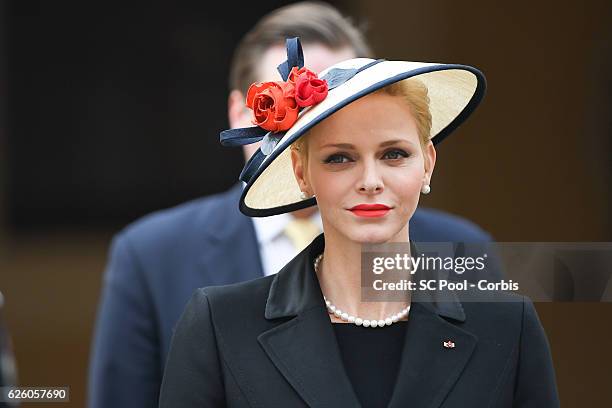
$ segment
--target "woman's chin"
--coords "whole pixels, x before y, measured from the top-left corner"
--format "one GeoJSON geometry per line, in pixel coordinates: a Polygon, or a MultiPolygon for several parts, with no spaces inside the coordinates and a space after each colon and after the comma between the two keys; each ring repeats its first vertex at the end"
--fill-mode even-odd
{"type": "Polygon", "coordinates": [[[357,242],[363,244],[380,244],[388,242],[394,238],[396,234],[396,231],[392,231],[388,226],[372,226],[368,227],[360,226],[356,228],[349,231],[347,235],[352,241],[357,242]]]}

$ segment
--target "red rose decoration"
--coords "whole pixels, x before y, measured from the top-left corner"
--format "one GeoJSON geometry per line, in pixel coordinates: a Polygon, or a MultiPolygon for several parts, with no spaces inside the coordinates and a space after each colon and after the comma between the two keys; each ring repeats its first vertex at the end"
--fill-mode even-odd
{"type": "Polygon", "coordinates": [[[295,88],[293,83],[289,82],[267,82],[263,83],[255,83],[250,86],[247,92],[246,105],[253,110],[254,119],[253,124],[273,132],[279,132],[287,130],[294,124],[298,116],[298,105],[295,98],[295,88]]]}
{"type": "Polygon", "coordinates": [[[315,73],[305,68],[298,69],[297,67],[293,67],[288,78],[288,82],[295,84],[295,98],[298,106],[303,107],[311,106],[320,102],[325,99],[328,93],[328,85],[326,81],[318,78],[315,73]]]}
{"type": "Polygon", "coordinates": [[[314,76],[312,77],[317,77],[316,73],[304,67],[298,69],[298,67],[293,67],[289,73],[287,81],[295,85],[296,82],[299,76],[303,75],[314,76]]]}

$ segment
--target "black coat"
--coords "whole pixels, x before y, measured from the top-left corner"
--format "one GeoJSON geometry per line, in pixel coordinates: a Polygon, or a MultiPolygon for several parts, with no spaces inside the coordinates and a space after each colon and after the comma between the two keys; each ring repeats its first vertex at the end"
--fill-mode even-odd
{"type": "MultiPolygon", "coordinates": [[[[151,214],[130,225],[113,239],[109,260],[104,277],[90,366],[88,404],[89,408],[148,408],[157,406],[164,365],[169,351],[172,334],[179,318],[195,289],[201,287],[232,284],[264,276],[259,246],[252,219],[239,212],[238,204],[244,183],[238,182],[228,191],[188,202],[173,208],[151,214]]],[[[435,210],[419,207],[410,220],[410,236],[417,242],[490,242],[492,237],[465,219],[435,210]]],[[[456,245],[455,251],[457,256],[471,255],[471,249],[456,245]]],[[[483,278],[500,279],[500,273],[487,273],[483,278]]],[[[480,277],[471,274],[466,278],[475,280],[480,277]]]]}
{"type": "MultiPolygon", "coordinates": [[[[325,246],[323,233],[277,274],[237,284],[199,289],[190,300],[175,330],[163,378],[159,406],[164,408],[215,407],[360,407],[346,373],[312,262],[325,246]]],[[[559,406],[554,373],[547,339],[530,300],[517,295],[499,294],[507,301],[486,303],[459,301],[441,303],[413,300],[396,385],[389,407],[524,407],[543,408],[559,406]],[[455,348],[445,348],[442,343],[448,340],[455,342],[455,348]]]]}

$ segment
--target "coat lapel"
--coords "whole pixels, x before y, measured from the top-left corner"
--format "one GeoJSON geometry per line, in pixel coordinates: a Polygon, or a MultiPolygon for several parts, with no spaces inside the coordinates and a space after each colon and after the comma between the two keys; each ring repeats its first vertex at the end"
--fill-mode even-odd
{"type": "MultiPolygon", "coordinates": [[[[267,320],[282,319],[286,321],[258,336],[258,341],[272,362],[305,402],[311,407],[345,406],[360,407],[359,402],[344,368],[338,344],[324,304],[320,287],[312,265],[314,258],[324,250],[324,237],[322,233],[313,242],[277,273],[271,285],[266,305],[265,316],[267,320]]],[[[464,321],[465,314],[458,300],[441,302],[433,294],[426,294],[412,302],[398,375],[389,407],[409,406],[434,408],[440,405],[457,380],[475,348],[477,340],[475,336],[447,320],[464,321]],[[450,340],[456,345],[453,349],[444,347],[443,342],[450,340]]]]}
{"type": "Polygon", "coordinates": [[[299,316],[259,336],[258,340],[273,363],[304,401],[311,407],[339,407],[344,406],[359,407],[359,402],[354,392],[343,365],[333,329],[326,311],[322,308],[317,307],[303,313],[299,316]]]}
{"type": "Polygon", "coordinates": [[[399,370],[394,391],[389,404],[390,408],[403,407],[410,401],[410,406],[434,408],[439,407],[459,377],[473,352],[477,341],[476,337],[470,333],[450,323],[438,315],[438,311],[429,303],[413,303],[410,312],[399,370]],[[451,340],[454,344],[455,348],[445,348],[443,342],[451,340]]]}
{"type": "Polygon", "coordinates": [[[335,335],[323,302],[322,294],[311,262],[323,249],[323,233],[306,248],[280,271],[276,275],[270,290],[265,313],[266,319],[273,319],[290,317],[294,318],[261,334],[257,339],[273,363],[306,403],[313,407],[352,406],[358,407],[359,403],[344,368],[335,335]]]}
{"type": "Polygon", "coordinates": [[[218,214],[218,216],[212,217],[202,241],[206,246],[202,249],[199,261],[199,269],[205,272],[206,281],[205,286],[230,284],[257,278],[263,276],[263,269],[252,219],[240,213],[238,204],[240,195],[242,191],[242,182],[235,185],[221,198],[208,209],[207,218],[212,214],[218,214]],[[231,256],[231,254],[241,254],[241,256],[231,256]]]}
{"type": "MultiPolygon", "coordinates": [[[[458,326],[467,319],[464,310],[455,293],[451,291],[443,292],[439,291],[417,291],[413,296],[400,364],[395,386],[389,405],[390,408],[404,407],[408,401],[411,406],[433,408],[439,407],[458,379],[476,347],[477,337],[458,326]],[[453,348],[445,347],[444,342],[453,342],[453,348]]],[[[413,279],[417,281],[424,279],[449,279],[447,270],[431,270],[426,272],[418,270],[413,279]]],[[[411,253],[417,257],[424,253],[419,249],[419,245],[411,241],[411,253]]]]}

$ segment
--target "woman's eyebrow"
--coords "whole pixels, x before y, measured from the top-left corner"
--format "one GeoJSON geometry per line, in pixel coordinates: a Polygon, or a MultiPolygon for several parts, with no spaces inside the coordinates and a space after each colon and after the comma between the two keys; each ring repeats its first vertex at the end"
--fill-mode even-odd
{"type": "Polygon", "coordinates": [[[354,145],[347,143],[333,143],[329,144],[326,144],[320,147],[322,148],[331,147],[335,147],[347,149],[354,149],[354,145]]]}
{"type": "MultiPolygon", "coordinates": [[[[356,147],[355,146],[349,143],[333,143],[329,144],[326,144],[320,147],[323,148],[330,147],[334,147],[348,149],[353,149],[356,147]]],[[[379,147],[385,147],[390,145],[394,145],[403,142],[405,142],[409,144],[414,144],[410,141],[405,139],[392,139],[394,140],[390,140],[380,143],[379,147]]]]}
{"type": "Polygon", "coordinates": [[[386,147],[386,146],[398,144],[404,142],[412,145],[414,143],[409,140],[405,139],[394,139],[392,140],[386,141],[381,143],[380,146],[381,147],[386,147]]]}

